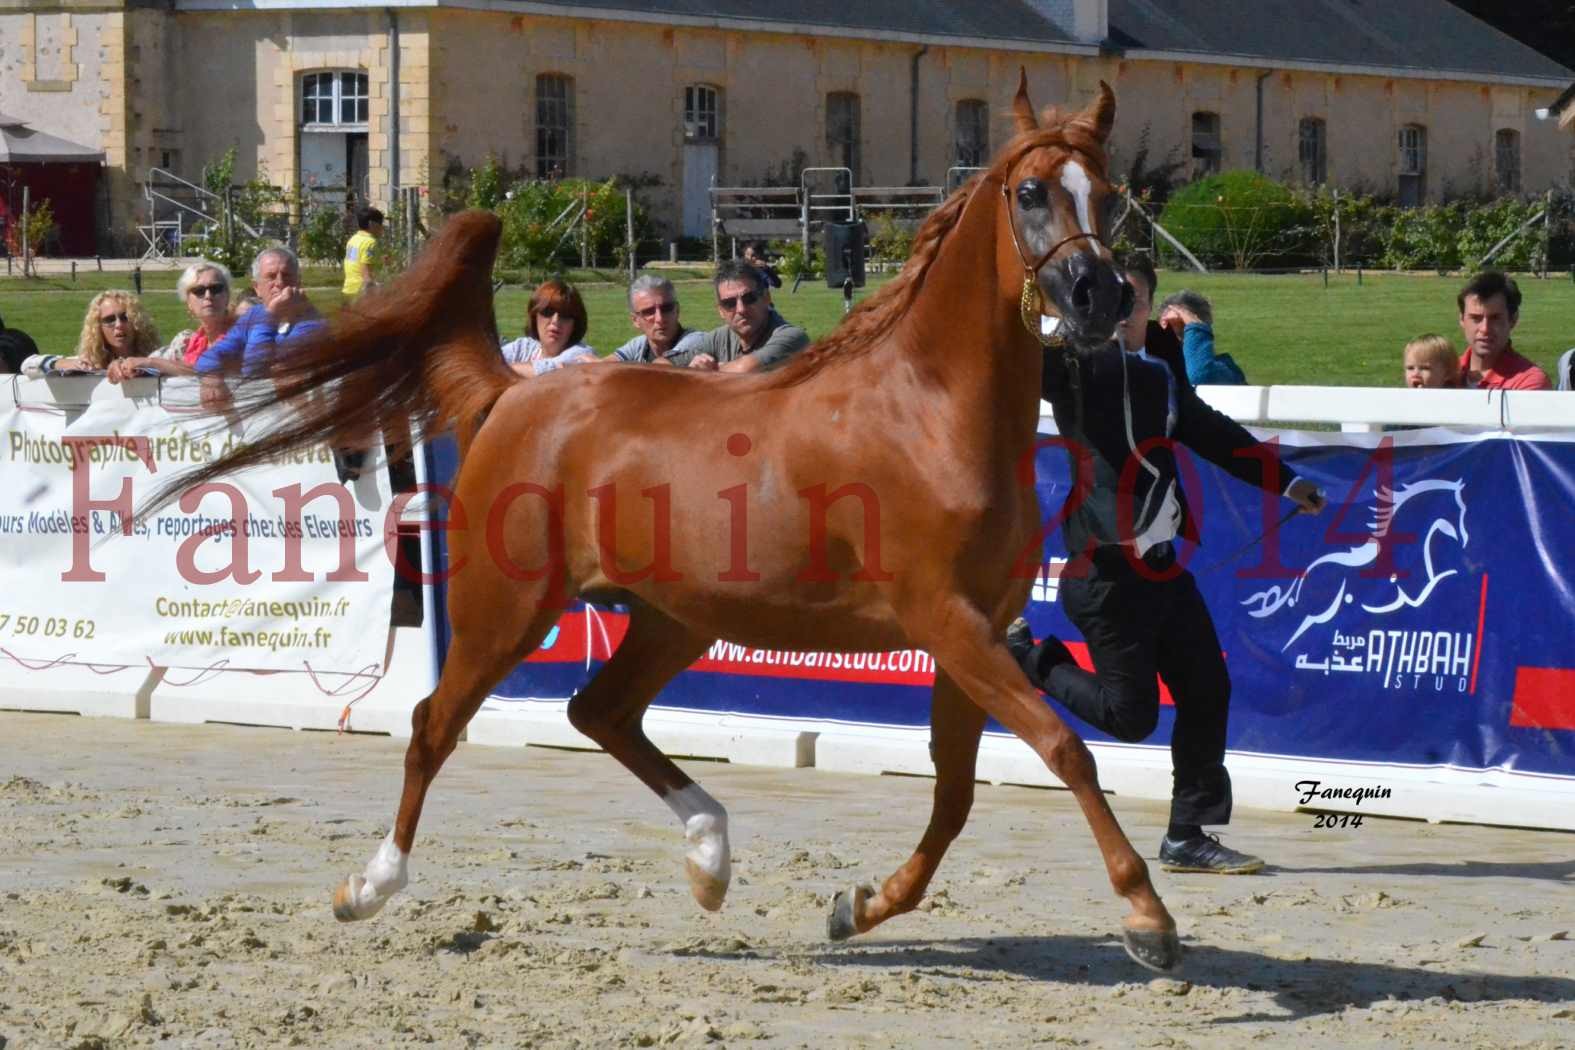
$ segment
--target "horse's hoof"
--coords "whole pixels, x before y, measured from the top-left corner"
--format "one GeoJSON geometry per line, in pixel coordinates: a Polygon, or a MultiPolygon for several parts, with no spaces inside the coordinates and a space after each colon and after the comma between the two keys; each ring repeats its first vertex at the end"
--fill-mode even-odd
{"type": "Polygon", "coordinates": [[[720,878],[706,871],[692,860],[686,858],[686,869],[693,897],[704,910],[714,912],[722,909],[729,886],[729,880],[720,878]]]}
{"type": "Polygon", "coordinates": [[[1183,949],[1175,930],[1161,931],[1150,931],[1127,928],[1123,930],[1123,945],[1129,956],[1140,965],[1154,972],[1167,974],[1175,972],[1180,967],[1183,949]]]}
{"type": "Polygon", "coordinates": [[[379,898],[369,907],[359,906],[357,902],[359,890],[365,880],[360,875],[351,875],[335,889],[332,899],[333,916],[340,922],[349,922],[362,920],[372,917],[380,910],[386,898],[379,898]]]}
{"type": "Polygon", "coordinates": [[[859,933],[856,923],[856,915],[858,910],[873,891],[869,886],[856,886],[836,894],[827,921],[827,931],[829,939],[833,941],[844,941],[859,933]]]}

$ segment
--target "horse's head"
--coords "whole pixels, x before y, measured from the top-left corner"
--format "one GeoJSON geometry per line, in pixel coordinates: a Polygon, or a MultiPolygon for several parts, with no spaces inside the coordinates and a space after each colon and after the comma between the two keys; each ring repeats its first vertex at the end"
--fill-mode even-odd
{"type": "MultiPolygon", "coordinates": [[[[1107,180],[1105,145],[1114,120],[1115,98],[1108,85],[1101,81],[1100,94],[1085,110],[1065,118],[1052,108],[1038,119],[1029,100],[1025,74],[1013,104],[1018,134],[1004,150],[995,172],[1001,178],[1007,236],[1003,237],[1002,267],[1013,276],[1004,283],[1009,288],[1023,287],[1025,277],[1031,278],[1042,311],[1060,319],[1056,335],[1081,348],[1101,345],[1111,338],[1118,322],[1130,312],[1134,294],[1121,275],[1106,243],[1117,194],[1107,180]]],[[[1027,293],[1025,288],[1024,324],[1034,325],[1027,293]]]]}

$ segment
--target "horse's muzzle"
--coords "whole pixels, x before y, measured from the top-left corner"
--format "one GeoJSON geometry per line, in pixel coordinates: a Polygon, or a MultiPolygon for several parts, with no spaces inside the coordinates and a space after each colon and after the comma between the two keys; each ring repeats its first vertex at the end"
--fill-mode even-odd
{"type": "Polygon", "coordinates": [[[1130,291],[1111,261],[1102,259],[1089,251],[1079,251],[1059,265],[1041,273],[1040,282],[1050,286],[1043,289],[1059,309],[1069,340],[1085,345],[1099,345],[1111,338],[1116,326],[1131,309],[1130,291]]]}

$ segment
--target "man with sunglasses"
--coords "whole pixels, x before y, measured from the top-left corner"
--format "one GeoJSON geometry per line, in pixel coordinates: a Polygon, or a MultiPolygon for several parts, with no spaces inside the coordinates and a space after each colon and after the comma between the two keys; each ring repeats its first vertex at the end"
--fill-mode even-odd
{"type": "Polygon", "coordinates": [[[674,286],[667,278],[646,273],[631,283],[628,294],[631,322],[641,334],[619,347],[604,360],[621,362],[671,364],[671,359],[681,354],[694,355],[704,338],[704,333],[684,328],[679,319],[679,307],[674,286]]]}
{"type": "Polygon", "coordinates": [[[707,333],[695,352],[675,354],[669,359],[676,365],[728,372],[752,372],[775,368],[809,345],[811,339],[803,329],[788,323],[773,308],[769,291],[758,270],[742,261],[726,261],[718,266],[713,280],[722,326],[707,333]]]}

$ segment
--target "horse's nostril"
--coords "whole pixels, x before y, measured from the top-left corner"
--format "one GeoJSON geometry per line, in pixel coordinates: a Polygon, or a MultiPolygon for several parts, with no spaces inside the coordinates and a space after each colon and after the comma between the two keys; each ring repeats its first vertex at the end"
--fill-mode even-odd
{"type": "Polygon", "coordinates": [[[1080,313],[1086,313],[1092,308],[1094,288],[1094,283],[1087,274],[1076,277],[1072,287],[1071,295],[1073,305],[1080,313]]]}

